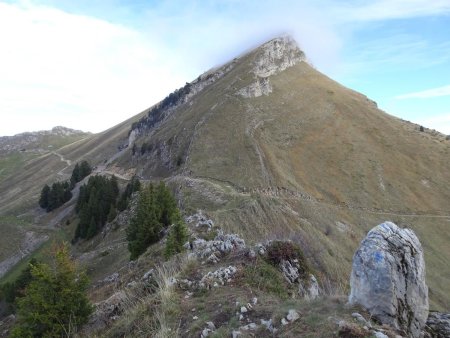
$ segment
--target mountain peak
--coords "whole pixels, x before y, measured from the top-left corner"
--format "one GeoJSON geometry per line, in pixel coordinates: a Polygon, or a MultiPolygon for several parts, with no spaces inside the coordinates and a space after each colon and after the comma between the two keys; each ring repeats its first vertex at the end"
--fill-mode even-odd
{"type": "Polygon", "coordinates": [[[265,43],[255,50],[258,54],[258,55],[255,61],[255,65],[253,71],[257,77],[267,77],[278,73],[300,62],[307,62],[304,52],[300,50],[296,41],[290,35],[285,35],[273,39],[265,43]]]}

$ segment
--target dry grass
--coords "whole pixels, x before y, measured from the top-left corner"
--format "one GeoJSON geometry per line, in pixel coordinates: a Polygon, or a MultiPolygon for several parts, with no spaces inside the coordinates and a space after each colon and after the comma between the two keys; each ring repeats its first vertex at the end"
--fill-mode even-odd
{"type": "Polygon", "coordinates": [[[188,260],[186,256],[181,255],[176,257],[172,260],[156,267],[154,277],[155,283],[155,287],[150,289],[144,287],[141,283],[131,290],[127,290],[127,296],[123,308],[123,314],[118,321],[108,331],[104,333],[104,337],[149,337],[166,338],[179,337],[179,324],[178,320],[180,309],[177,296],[173,282],[173,278],[177,277],[181,270],[188,264],[188,260]]]}

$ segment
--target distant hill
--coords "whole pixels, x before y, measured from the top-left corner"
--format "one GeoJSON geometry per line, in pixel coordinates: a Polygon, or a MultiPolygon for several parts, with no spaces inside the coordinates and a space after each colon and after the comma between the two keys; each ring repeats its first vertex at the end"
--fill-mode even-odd
{"type": "Polygon", "coordinates": [[[26,132],[14,135],[15,136],[0,136],[0,154],[11,153],[9,152],[20,151],[24,152],[27,151],[44,152],[53,149],[59,148],[89,135],[89,133],[60,126],[56,126],[50,130],[46,130],[33,132],[26,132]]]}

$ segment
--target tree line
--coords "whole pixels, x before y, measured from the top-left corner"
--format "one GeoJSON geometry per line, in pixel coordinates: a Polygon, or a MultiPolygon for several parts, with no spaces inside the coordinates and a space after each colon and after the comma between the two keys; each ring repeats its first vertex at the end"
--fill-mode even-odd
{"type": "Polygon", "coordinates": [[[148,111],[147,116],[143,117],[138,121],[134,122],[131,127],[130,132],[135,129],[148,128],[152,127],[162,119],[163,114],[165,110],[178,104],[182,101],[184,97],[190,93],[192,88],[190,83],[186,83],[183,87],[177,89],[164,98],[161,102],[148,111]]]}

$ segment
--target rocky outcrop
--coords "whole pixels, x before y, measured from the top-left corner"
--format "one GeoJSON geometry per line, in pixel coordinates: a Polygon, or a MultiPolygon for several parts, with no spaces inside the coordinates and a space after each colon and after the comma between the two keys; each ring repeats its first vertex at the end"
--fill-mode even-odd
{"type": "Polygon", "coordinates": [[[312,274],[309,275],[309,280],[306,282],[300,282],[299,285],[298,293],[303,297],[308,300],[312,300],[317,298],[318,297],[320,292],[320,288],[316,277],[312,274]]]}
{"type": "Polygon", "coordinates": [[[450,313],[430,312],[426,323],[425,332],[425,338],[446,338],[450,337],[450,313]]]}
{"type": "Polygon", "coordinates": [[[245,241],[235,234],[218,234],[214,239],[209,241],[202,239],[196,239],[190,243],[190,247],[193,255],[200,259],[206,259],[207,262],[216,263],[224,256],[234,250],[242,250],[246,248],[245,241]]]}
{"type": "Polygon", "coordinates": [[[256,81],[253,83],[245,87],[240,89],[237,93],[239,95],[245,98],[259,97],[263,95],[267,95],[271,93],[273,89],[271,84],[269,78],[261,78],[257,77],[256,81]]]}
{"type": "Polygon", "coordinates": [[[198,212],[185,218],[186,223],[191,226],[193,226],[196,228],[203,228],[203,227],[209,230],[214,226],[214,222],[205,215],[203,214],[201,210],[198,211],[198,212]]]}
{"type": "Polygon", "coordinates": [[[266,43],[258,50],[252,71],[255,77],[254,82],[240,89],[236,93],[245,98],[250,98],[259,97],[263,95],[269,95],[273,90],[269,77],[283,71],[288,68],[293,66],[298,63],[306,60],[304,53],[299,49],[295,41],[290,36],[285,36],[276,38],[266,43]]]}
{"type": "Polygon", "coordinates": [[[352,290],[348,301],[352,304],[359,304],[368,310],[372,316],[384,324],[390,325],[397,329],[402,330],[410,337],[419,337],[428,315],[428,290],[425,280],[425,266],[422,247],[415,233],[409,229],[402,229],[391,222],[385,222],[372,229],[361,243],[353,258],[353,263],[350,284],[352,290]]]}
{"type": "MultiPolygon", "coordinates": [[[[259,243],[254,247],[255,251],[262,256],[274,256],[269,253],[274,251],[273,247],[279,247],[276,250],[280,256],[278,261],[273,261],[273,258],[267,257],[271,262],[271,264],[276,265],[282,273],[284,278],[289,284],[296,285],[298,288],[298,294],[307,300],[312,300],[317,298],[320,293],[319,283],[314,275],[308,272],[309,268],[308,268],[303,256],[300,252],[296,252],[296,250],[300,250],[292,241],[269,241],[264,244],[259,243]]],[[[251,252],[255,252],[252,249],[251,252]]]]}
{"type": "Polygon", "coordinates": [[[298,63],[306,60],[305,54],[300,50],[294,39],[289,36],[284,36],[282,37],[276,38],[266,43],[260,48],[260,52],[255,62],[254,72],[256,76],[263,77],[267,77],[278,73],[298,63]]]}

